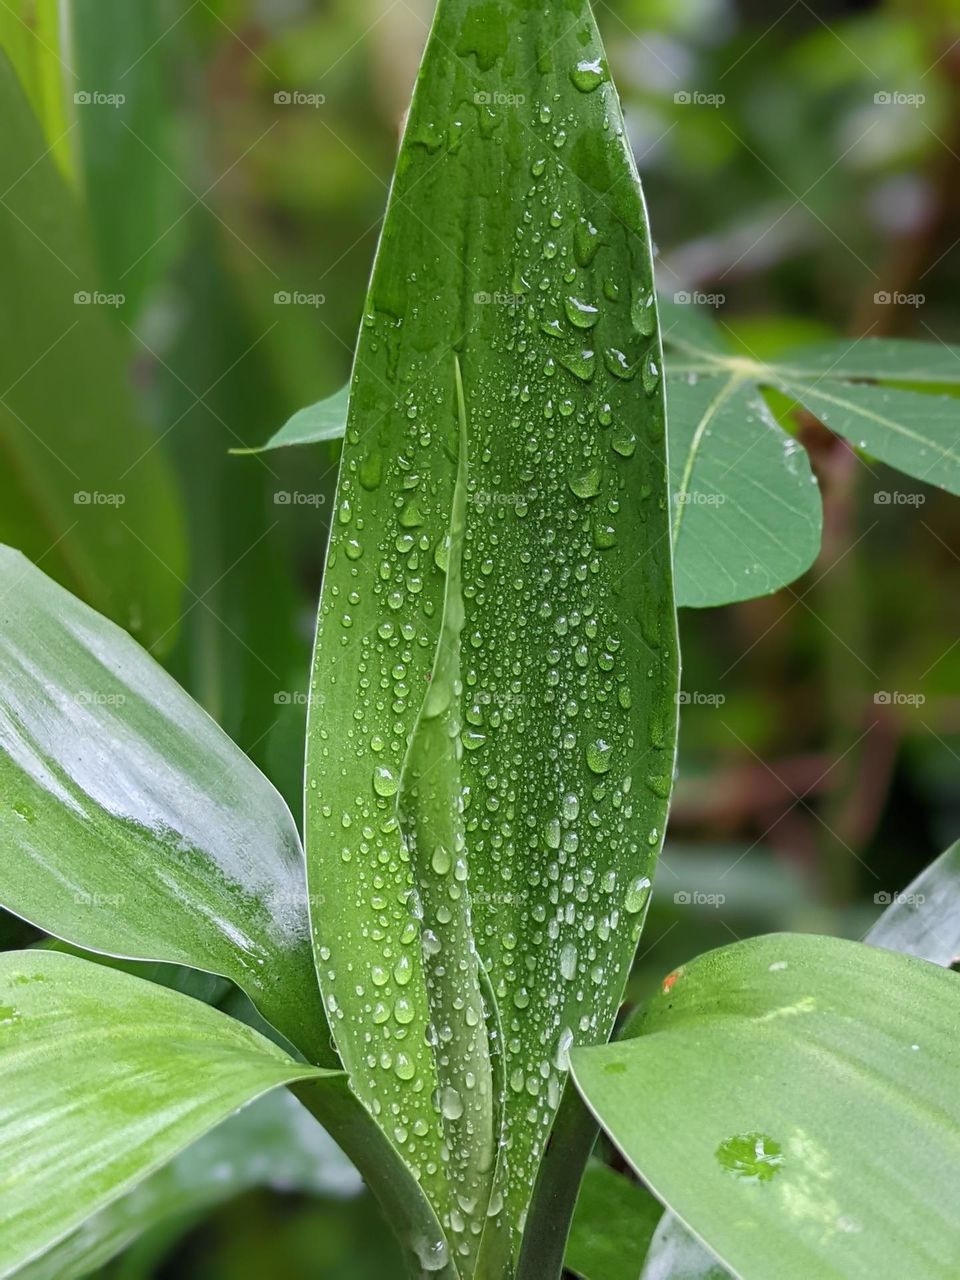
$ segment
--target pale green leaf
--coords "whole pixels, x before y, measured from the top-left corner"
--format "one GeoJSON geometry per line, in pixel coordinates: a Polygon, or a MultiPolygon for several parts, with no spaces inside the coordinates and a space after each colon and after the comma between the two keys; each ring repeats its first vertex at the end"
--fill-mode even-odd
{"type": "Polygon", "coordinates": [[[808,1280],[812,1277],[912,1276],[943,1280],[954,1276],[960,1249],[960,1063],[955,1048],[960,1013],[960,976],[912,957],[836,939],[784,934],[757,938],[709,953],[670,975],[639,1021],[637,1038],[573,1053],[573,1072],[579,1088],[609,1135],[658,1197],[743,1280],[808,1280]]]}
{"type": "Polygon", "coordinates": [[[729,1280],[730,1274],[708,1250],[691,1234],[680,1220],[668,1211],[663,1213],[652,1238],[639,1280],[729,1280]]]}
{"type": "Polygon", "coordinates": [[[0,255],[5,267],[0,314],[0,433],[5,459],[4,501],[0,510],[0,542],[13,543],[95,607],[150,643],[171,645],[179,616],[184,552],[179,503],[158,441],[137,419],[106,298],[97,296],[99,281],[83,239],[73,199],[56,170],[44,138],[6,58],[0,52],[0,116],[4,123],[0,152],[0,255]]]}
{"type": "Polygon", "coordinates": [[[12,63],[41,125],[51,153],[67,178],[73,174],[73,119],[67,104],[67,84],[72,85],[73,73],[62,27],[62,16],[71,0],[4,0],[0,5],[0,47],[12,63]]]}
{"type": "Polygon", "coordinates": [[[83,948],[131,958],[184,964],[229,978],[249,994],[263,1014],[315,1061],[333,1062],[312,960],[302,851],[293,818],[269,782],[152,658],[122,631],[63,590],[15,552],[2,547],[0,559],[0,834],[0,903],[45,930],[83,948]]]}
{"type": "Polygon", "coordinates": [[[0,1188],[0,1277],[6,1277],[75,1230],[87,1217],[110,1204],[231,1113],[278,1085],[331,1074],[295,1061],[248,1027],[199,1002],[119,972],[70,956],[33,950],[0,955],[0,1141],[4,1154],[0,1188]]]}
{"type": "Polygon", "coordinates": [[[942,966],[950,966],[960,961],[960,842],[956,842],[922,872],[903,891],[892,897],[883,913],[867,934],[865,940],[873,945],[917,956],[942,966]]]}
{"type": "Polygon", "coordinates": [[[335,1038],[354,1087],[418,1174],[450,1237],[451,1258],[469,1272],[476,1229],[483,1233],[479,1271],[514,1265],[523,1217],[566,1078],[568,1049],[609,1034],[642,923],[672,780],[677,678],[661,364],[645,213],[602,49],[586,0],[555,11],[525,2],[509,16],[479,0],[441,0],[409,116],[358,345],[333,531],[320,608],[308,732],[307,846],[318,964],[335,1038]],[[434,1024],[429,969],[451,950],[446,929],[469,930],[499,1015],[489,1030],[505,1082],[499,1162],[485,1219],[482,1196],[459,1203],[450,1171],[481,1157],[481,1145],[449,1152],[443,1139],[472,1106],[469,1081],[443,1082],[445,1038],[478,1040],[474,997],[434,1024]],[[452,545],[448,540],[460,459],[457,362],[465,391],[467,504],[462,573],[461,694],[443,718],[452,734],[439,769],[455,810],[436,815],[453,847],[432,837],[430,816],[400,799],[406,753],[432,677],[447,685],[441,639],[452,545]]]}
{"type": "Polygon", "coordinates": [[[309,444],[342,438],[345,431],[349,400],[349,386],[345,386],[331,396],[298,411],[260,447],[230,450],[236,454],[255,454],[282,447],[301,444],[309,444]]]}
{"type": "Polygon", "coordinates": [[[156,1225],[185,1215],[200,1214],[252,1187],[265,1186],[281,1192],[340,1197],[356,1193],[361,1187],[360,1177],[324,1131],[288,1091],[280,1089],[262,1097],[212,1130],[121,1198],[95,1214],[51,1250],[15,1273],[17,1280],[78,1280],[100,1267],[156,1225]]]}

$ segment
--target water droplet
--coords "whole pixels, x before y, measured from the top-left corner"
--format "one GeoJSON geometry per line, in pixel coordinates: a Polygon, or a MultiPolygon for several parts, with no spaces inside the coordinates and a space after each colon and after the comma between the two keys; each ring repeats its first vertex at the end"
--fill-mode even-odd
{"type": "Polygon", "coordinates": [[[578,90],[584,93],[589,93],[595,90],[603,81],[605,77],[602,61],[598,58],[593,60],[580,60],[570,74],[571,81],[578,90]]]}
{"type": "Polygon", "coordinates": [[[780,1144],[765,1134],[751,1132],[734,1136],[721,1143],[716,1150],[715,1156],[723,1168],[743,1179],[762,1182],[770,1181],[785,1163],[780,1144]]]}
{"type": "Polygon", "coordinates": [[[396,794],[399,785],[397,777],[388,767],[381,765],[376,765],[373,772],[373,788],[377,795],[387,798],[396,794]]]}
{"type": "Polygon", "coordinates": [[[595,326],[599,318],[599,309],[595,306],[575,297],[571,296],[564,300],[564,311],[571,324],[580,329],[590,329],[595,326]]]}
{"type": "Polygon", "coordinates": [[[462,1117],[464,1109],[460,1093],[451,1086],[446,1086],[443,1090],[441,1096],[441,1113],[448,1120],[455,1121],[462,1117]]]}
{"type": "Polygon", "coordinates": [[[584,499],[596,496],[600,492],[601,472],[599,467],[593,467],[568,479],[568,483],[571,490],[577,497],[584,499]]]}
{"type": "Polygon", "coordinates": [[[604,739],[598,738],[588,745],[586,751],[586,758],[588,766],[594,774],[604,774],[609,770],[612,764],[613,746],[604,739]]]}
{"type": "Polygon", "coordinates": [[[650,894],[651,882],[648,876],[637,876],[628,887],[624,901],[624,910],[630,914],[638,914],[644,907],[650,894]]]}

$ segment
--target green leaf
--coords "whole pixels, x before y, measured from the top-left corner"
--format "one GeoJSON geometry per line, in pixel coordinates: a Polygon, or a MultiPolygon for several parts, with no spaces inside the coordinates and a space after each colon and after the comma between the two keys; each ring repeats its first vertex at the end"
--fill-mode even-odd
{"type": "Polygon", "coordinates": [[[339,391],[315,404],[298,411],[261,446],[253,448],[238,448],[229,450],[235,454],[258,454],[266,451],[293,445],[317,443],[341,438],[345,433],[349,400],[349,386],[344,386],[339,391]]]}
{"type": "Polygon", "coordinates": [[[0,511],[0,541],[15,544],[65,585],[148,643],[170,641],[178,620],[184,552],[179,503],[157,439],[137,421],[108,308],[93,300],[98,282],[80,231],[72,195],[65,187],[47,151],[47,145],[6,57],[0,52],[0,116],[4,121],[0,158],[0,258],[6,264],[0,322],[0,436],[7,466],[3,505],[0,511]]]}
{"type": "Polygon", "coordinates": [[[840,341],[814,344],[766,362],[734,353],[708,318],[689,306],[661,303],[669,382],[671,458],[675,508],[674,521],[679,605],[717,605],[766,593],[795,579],[812,561],[819,547],[821,519],[819,499],[804,450],[776,423],[764,400],[764,389],[779,391],[860,449],[922,481],[960,494],[960,450],[956,444],[960,410],[956,398],[866,383],[907,382],[937,388],[960,385],[960,348],[898,340],[840,341]]]}
{"type": "Polygon", "coordinates": [[[709,953],[672,974],[644,1011],[637,1038],[572,1054],[575,1081],[602,1125],[653,1192],[743,1280],[909,1275],[948,1279],[960,1254],[960,1224],[954,1211],[960,1191],[960,1067],[955,1044],[960,1005],[960,977],[915,958],[835,939],[785,934],[757,938],[709,953]]]}
{"type": "Polygon", "coordinates": [[[278,1090],[264,1096],[211,1131],[124,1196],[101,1210],[41,1257],[16,1272],[16,1280],[78,1280],[108,1262],[148,1230],[182,1215],[202,1213],[252,1187],[263,1186],[282,1192],[339,1197],[360,1191],[359,1176],[326,1134],[288,1090],[278,1090]]]}
{"type": "Polygon", "coordinates": [[[133,640],[40,573],[18,554],[4,547],[0,554],[0,810],[0,903],[50,933],[91,951],[185,965],[228,977],[249,994],[264,1015],[315,1061],[333,1062],[311,954],[302,850],[291,814],[269,783],[219,728],[133,640]]]}
{"type": "Polygon", "coordinates": [[[477,1227],[483,1230],[479,1270],[513,1266],[538,1165],[564,1086],[569,1048],[609,1034],[641,927],[672,781],[677,681],[662,380],[646,217],[601,46],[586,0],[551,10],[524,0],[509,16],[479,0],[441,0],[411,108],[360,335],[319,622],[308,731],[307,844],[318,965],[335,1039],[355,1089],[416,1170],[450,1237],[451,1256],[468,1275],[477,1227]],[[449,1170],[479,1160],[491,1118],[485,1103],[466,1150],[445,1147],[488,1079],[474,1021],[477,985],[500,1015],[489,1026],[493,1076],[507,1083],[494,1128],[501,1146],[489,1205],[458,1202],[449,1170]],[[464,451],[467,477],[459,664],[462,691],[410,753],[436,752],[435,798],[401,784],[411,735],[431,717],[432,684],[456,685],[450,622],[451,516],[464,451]],[[468,931],[482,966],[474,982],[472,952],[455,946],[470,996],[437,1027],[432,969],[468,931]],[[484,1075],[473,1080],[444,1048],[446,1036],[476,1046],[484,1075]],[[462,372],[467,449],[460,448],[457,366],[462,372]]]}
{"type": "Polygon", "coordinates": [[[960,960],[960,841],[957,841],[915,878],[906,889],[896,895],[867,934],[865,940],[872,945],[917,956],[933,963],[949,967],[960,960]]]}
{"type": "Polygon", "coordinates": [[[662,1205],[636,1182],[614,1171],[599,1161],[591,1161],[586,1170],[571,1225],[564,1265],[582,1280],[638,1280],[657,1224],[663,1215],[662,1205]]]}
{"type": "Polygon", "coordinates": [[[114,1201],[218,1122],[268,1090],[306,1077],[319,1078],[330,1074],[297,1062],[252,1030],[199,1002],[124,974],[69,956],[33,950],[0,955],[0,1139],[4,1153],[2,1180],[3,1223],[0,1233],[0,1275],[4,1278],[76,1229],[87,1217],[114,1201]]]}
{"type": "Polygon", "coordinates": [[[65,84],[70,71],[61,31],[61,0],[5,0],[0,6],[0,47],[10,60],[41,124],[51,152],[65,176],[70,177],[73,171],[72,124],[66,107],[65,84]]]}

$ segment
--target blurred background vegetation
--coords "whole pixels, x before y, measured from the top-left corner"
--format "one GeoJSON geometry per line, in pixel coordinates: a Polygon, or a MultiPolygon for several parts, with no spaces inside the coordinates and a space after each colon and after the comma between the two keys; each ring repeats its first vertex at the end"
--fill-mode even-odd
{"type": "MultiPolygon", "coordinates": [[[[0,6],[0,37],[42,122],[9,110],[0,149],[0,241],[5,279],[0,304],[0,422],[5,450],[0,535],[141,638],[272,778],[298,816],[308,664],[337,460],[334,445],[237,458],[228,449],[262,442],[292,411],[333,391],[346,380],[402,122],[433,7],[428,0],[77,0],[69,48],[45,30],[40,0],[36,12],[0,6]],[[68,78],[67,103],[50,87],[68,78]]],[[[785,927],[859,937],[891,895],[958,834],[960,746],[960,502],[866,464],[814,421],[793,424],[812,455],[826,505],[823,554],[805,579],[767,599],[681,616],[684,673],[680,776],[668,842],[630,996],[639,1000],[675,963],[734,938],[785,927]],[[909,492],[901,503],[876,502],[880,490],[909,492]]],[[[960,4],[955,0],[828,3],[823,0],[594,0],[651,210],[661,291],[708,295],[717,320],[744,351],[766,358],[807,338],[871,334],[960,343],[960,4]]],[[[108,1269],[110,1277],[179,1276],[237,1280],[271,1274],[340,1280],[399,1274],[389,1238],[364,1198],[329,1204],[252,1192],[191,1231],[161,1231],[108,1269]]],[[[32,935],[6,917],[2,944],[17,945],[32,935]]]]}

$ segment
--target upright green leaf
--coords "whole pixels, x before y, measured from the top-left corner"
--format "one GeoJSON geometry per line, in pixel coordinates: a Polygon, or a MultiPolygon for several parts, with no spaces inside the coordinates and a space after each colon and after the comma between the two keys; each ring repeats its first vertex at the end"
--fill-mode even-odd
{"type": "Polygon", "coordinates": [[[204,1004],[122,973],[53,952],[27,951],[0,955],[0,1140],[4,1154],[0,1188],[0,1277],[8,1276],[74,1230],[87,1217],[111,1203],[232,1112],[278,1085],[330,1074],[295,1061],[257,1033],[204,1004]]]}
{"type": "Polygon", "coordinates": [[[307,843],[318,964],[335,1038],[356,1090],[419,1175],[448,1229],[452,1258],[469,1275],[475,1235],[483,1228],[482,1267],[498,1275],[514,1253],[538,1164],[562,1092],[570,1047],[608,1035],[642,922],[672,779],[677,671],[661,365],[646,219],[615,93],[586,0],[553,11],[523,0],[504,11],[480,0],[441,0],[407,124],[357,351],[333,532],[321,600],[308,734],[307,843]],[[473,961],[458,939],[468,930],[482,967],[458,1016],[477,1019],[476,989],[488,983],[502,1029],[492,1073],[503,1078],[499,1166],[483,1224],[483,1197],[456,1199],[459,1152],[449,1152],[443,1137],[475,1104],[445,1077],[446,1035],[467,1033],[435,1018],[433,969],[473,961]],[[416,727],[431,717],[432,681],[457,684],[442,620],[451,618],[451,515],[463,453],[467,466],[459,661],[462,692],[435,723],[437,775],[419,807],[403,774],[416,727]],[[461,450],[456,384],[458,362],[463,381],[466,448],[461,450]]]}
{"type": "Polygon", "coordinates": [[[333,1061],[310,948],[303,856],[293,817],[267,780],[191,699],[133,640],[47,578],[18,554],[2,547],[0,554],[0,838],[0,903],[43,929],[86,949],[137,959],[169,961],[221,974],[248,992],[266,1018],[316,1061],[333,1061]]]}
{"type": "Polygon", "coordinates": [[[638,1037],[572,1054],[574,1078],[592,1110],[645,1182],[743,1280],[807,1280],[811,1277],[915,1276],[941,1280],[954,1276],[960,1251],[960,1062],[955,1047],[960,1012],[960,976],[923,961],[857,943],[787,933],[757,938],[709,953],[671,974],[640,1017],[638,1037]]]}
{"type": "Polygon", "coordinates": [[[73,82],[69,51],[65,46],[61,17],[67,7],[59,0],[5,0],[0,6],[0,47],[9,59],[19,78],[42,128],[51,153],[66,177],[73,173],[72,124],[67,107],[67,84],[73,82]]]}
{"type": "Polygon", "coordinates": [[[125,1195],[94,1215],[48,1252],[15,1273],[18,1280],[79,1280],[109,1261],[149,1229],[184,1215],[204,1212],[254,1186],[267,1186],[279,1191],[341,1197],[355,1193],[361,1188],[357,1173],[319,1125],[287,1090],[278,1090],[264,1096],[218,1126],[125,1195]]]}
{"type": "Polygon", "coordinates": [[[97,293],[98,280],[81,233],[72,195],[65,187],[47,151],[48,147],[6,57],[0,52],[0,115],[4,122],[0,153],[0,256],[5,268],[0,312],[0,438],[6,462],[4,500],[0,513],[0,541],[14,544],[101,611],[150,642],[173,635],[179,615],[183,552],[179,503],[157,439],[138,422],[110,318],[108,297],[97,293]]]}

